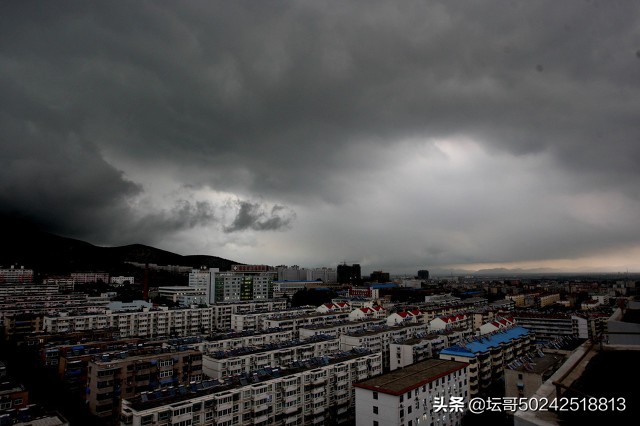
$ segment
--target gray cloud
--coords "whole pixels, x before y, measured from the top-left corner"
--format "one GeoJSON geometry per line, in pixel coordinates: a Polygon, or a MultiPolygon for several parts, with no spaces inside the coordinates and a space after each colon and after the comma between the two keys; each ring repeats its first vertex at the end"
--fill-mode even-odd
{"type": "Polygon", "coordinates": [[[476,3],[439,1],[379,2],[282,2],[238,3],[199,1],[184,3],[133,1],[125,6],[107,3],[67,2],[63,5],[33,2],[4,2],[0,7],[0,92],[1,154],[7,167],[0,171],[0,210],[27,215],[57,231],[108,243],[123,242],[123,235],[160,241],[166,234],[210,226],[230,238],[241,233],[290,228],[293,210],[323,221],[324,227],[308,222],[307,241],[320,242],[329,234],[348,248],[342,228],[358,230],[354,252],[360,250],[379,260],[395,256],[392,264],[504,261],[580,255],[637,244],[637,220],[626,215],[616,224],[572,214],[571,209],[595,209],[610,193],[621,194],[620,208],[631,212],[640,199],[640,143],[639,3],[601,1],[491,2],[476,3]],[[159,175],[194,194],[203,189],[244,200],[266,200],[269,205],[287,205],[286,211],[272,211],[255,201],[239,201],[232,223],[220,222],[217,202],[193,197],[181,205],[150,190],[159,175]],[[469,175],[436,147],[439,141],[473,140],[489,156],[500,159],[469,175]],[[384,250],[395,235],[403,235],[428,240],[408,250],[384,250]],[[398,209],[379,212],[388,200],[424,214],[403,216],[398,209]],[[155,196],[158,211],[139,211],[135,199],[155,196]],[[518,167],[537,157],[545,159],[525,176],[518,167]],[[404,177],[421,181],[397,181],[403,169],[422,166],[425,170],[404,177]],[[572,195],[590,195],[591,206],[571,199],[572,195]],[[511,180],[535,193],[521,194],[511,180]],[[312,215],[320,209],[330,220],[312,215]]]}
{"type": "Polygon", "coordinates": [[[230,233],[247,230],[264,231],[280,230],[289,228],[295,216],[294,212],[280,205],[276,205],[269,209],[265,206],[258,203],[238,200],[236,203],[237,207],[237,213],[231,224],[223,228],[225,233],[230,233]]]}

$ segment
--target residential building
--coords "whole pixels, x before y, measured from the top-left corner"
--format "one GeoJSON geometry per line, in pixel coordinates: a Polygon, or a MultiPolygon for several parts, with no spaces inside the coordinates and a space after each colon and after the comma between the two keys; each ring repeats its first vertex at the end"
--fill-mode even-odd
{"type": "Polygon", "coordinates": [[[0,285],[8,283],[16,284],[31,283],[33,282],[34,271],[31,269],[25,269],[24,266],[17,268],[12,264],[9,268],[0,268],[0,285]]]}
{"type": "Polygon", "coordinates": [[[211,352],[203,356],[203,372],[208,378],[219,379],[252,372],[265,368],[285,367],[295,361],[301,361],[318,357],[331,355],[340,351],[340,343],[338,339],[327,336],[316,336],[302,341],[295,339],[291,341],[274,344],[270,344],[260,347],[245,347],[224,351],[211,352]]]}
{"type": "Polygon", "coordinates": [[[511,397],[528,398],[534,395],[543,383],[549,379],[558,368],[565,361],[565,357],[560,355],[545,354],[541,352],[535,352],[514,362],[510,363],[505,370],[505,397],[511,397]]]}
{"type": "Polygon", "coordinates": [[[386,318],[380,318],[378,319],[347,321],[334,323],[322,324],[311,326],[305,326],[297,330],[299,334],[300,339],[304,339],[318,335],[326,335],[334,337],[338,337],[343,334],[350,334],[365,331],[365,330],[386,325],[386,318]]]}
{"type": "Polygon", "coordinates": [[[459,425],[465,414],[470,395],[466,363],[444,360],[430,359],[354,384],[356,404],[356,421],[358,425],[390,426],[397,425],[407,426],[428,425],[459,425]]]}
{"type": "Polygon", "coordinates": [[[416,333],[416,337],[392,342],[389,347],[389,356],[390,360],[389,367],[391,371],[399,368],[403,368],[420,361],[431,358],[437,358],[441,350],[459,343],[464,339],[471,339],[473,336],[473,331],[468,329],[456,329],[442,330],[437,332],[425,333],[416,333]]]}
{"type": "Polygon", "coordinates": [[[94,356],[88,364],[86,401],[90,412],[104,419],[116,419],[119,412],[121,399],[131,398],[143,392],[150,391],[163,387],[184,385],[194,381],[202,381],[202,353],[196,350],[177,348],[154,348],[131,351],[121,351],[94,356]]]}
{"type": "Polygon", "coordinates": [[[121,412],[121,425],[218,425],[247,424],[264,425],[319,424],[338,424],[353,419],[354,402],[352,382],[362,380],[382,373],[381,354],[360,350],[354,350],[292,364],[284,368],[259,370],[250,374],[230,378],[223,383],[216,380],[199,382],[182,387],[166,389],[123,400],[121,412]]]}
{"type": "Polygon", "coordinates": [[[73,280],[75,284],[94,283],[98,282],[109,283],[109,273],[103,272],[76,272],[70,274],[71,279],[73,280]]]}
{"type": "Polygon", "coordinates": [[[344,334],[339,335],[342,350],[348,350],[354,348],[365,348],[375,352],[381,352],[383,357],[383,365],[386,372],[390,366],[390,360],[389,347],[392,342],[415,337],[420,333],[426,334],[428,330],[428,325],[423,323],[412,323],[408,322],[400,325],[375,327],[361,331],[344,334]]]}
{"type": "Polygon", "coordinates": [[[502,329],[498,332],[488,334],[466,342],[443,349],[439,355],[440,359],[465,362],[469,364],[470,394],[474,395],[489,387],[494,382],[503,377],[505,366],[517,358],[531,352],[534,347],[534,335],[528,330],[522,327],[514,327],[507,329],[502,329]]]}

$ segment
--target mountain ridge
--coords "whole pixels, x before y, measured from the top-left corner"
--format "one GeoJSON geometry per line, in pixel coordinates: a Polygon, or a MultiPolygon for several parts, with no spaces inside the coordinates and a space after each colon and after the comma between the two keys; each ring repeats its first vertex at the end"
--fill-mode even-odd
{"type": "Polygon", "coordinates": [[[61,236],[32,228],[17,226],[4,221],[3,226],[3,240],[0,244],[0,266],[5,268],[15,265],[33,269],[39,273],[66,273],[80,271],[121,269],[126,262],[151,263],[162,265],[171,265],[190,266],[196,268],[203,266],[214,268],[218,268],[223,271],[230,270],[232,265],[242,263],[216,256],[204,255],[182,255],[143,244],[132,244],[120,246],[108,247],[99,246],[82,240],[61,236]]]}

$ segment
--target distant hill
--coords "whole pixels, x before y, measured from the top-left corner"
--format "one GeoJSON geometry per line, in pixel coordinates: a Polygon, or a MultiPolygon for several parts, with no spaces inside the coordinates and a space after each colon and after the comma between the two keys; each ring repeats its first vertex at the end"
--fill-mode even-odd
{"type": "Polygon", "coordinates": [[[3,222],[0,244],[0,266],[21,265],[35,270],[40,273],[67,273],[75,271],[104,270],[108,271],[122,268],[123,262],[155,263],[161,265],[176,265],[197,267],[204,266],[229,270],[232,264],[240,263],[214,256],[202,255],[185,256],[141,244],[137,244],[114,247],[101,247],[85,242],[23,227],[7,227],[14,226],[3,222]]]}

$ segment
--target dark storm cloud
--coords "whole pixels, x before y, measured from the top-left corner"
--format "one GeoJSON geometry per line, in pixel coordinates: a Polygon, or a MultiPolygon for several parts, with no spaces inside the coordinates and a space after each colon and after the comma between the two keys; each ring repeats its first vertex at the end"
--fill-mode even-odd
{"type": "Polygon", "coordinates": [[[272,230],[279,230],[288,228],[295,217],[295,213],[279,205],[273,206],[270,210],[261,204],[244,201],[237,201],[237,205],[238,211],[232,223],[228,226],[224,227],[224,232],[229,233],[250,229],[259,231],[272,230]]]}
{"type": "MultiPolygon", "coordinates": [[[[362,172],[382,165],[386,154],[402,150],[408,155],[440,138],[472,137],[488,151],[516,156],[547,155],[554,167],[567,172],[565,185],[579,191],[620,191],[632,199],[639,200],[640,117],[639,2],[604,2],[596,1],[375,2],[209,2],[4,2],[0,7],[0,108],[2,123],[1,153],[5,162],[0,203],[3,210],[18,210],[77,234],[102,228],[104,241],[145,217],[143,228],[148,235],[216,223],[225,232],[287,228],[291,217],[247,201],[240,202],[232,224],[217,222],[215,203],[199,199],[175,208],[171,202],[155,213],[138,213],[129,201],[145,195],[143,183],[155,179],[148,170],[159,167],[180,185],[234,194],[244,200],[264,199],[277,205],[347,205],[379,178],[362,172]],[[137,181],[119,171],[137,172],[137,181]],[[20,195],[9,195],[10,189],[20,189],[20,195]],[[36,179],[46,173],[56,179],[36,179]]],[[[460,215],[460,229],[477,225],[470,215],[460,215]]],[[[483,201],[491,205],[500,195],[488,188],[483,201]]],[[[339,220],[362,221],[366,212],[343,217],[339,220]]],[[[450,249],[440,241],[431,243],[441,253],[450,249]]],[[[573,247],[578,252],[589,243],[579,239],[573,247]]],[[[620,239],[618,231],[607,235],[611,243],[620,239]]],[[[548,181],[549,193],[557,189],[558,181],[548,181]]],[[[530,253],[544,251],[537,242],[530,253]]]]}

